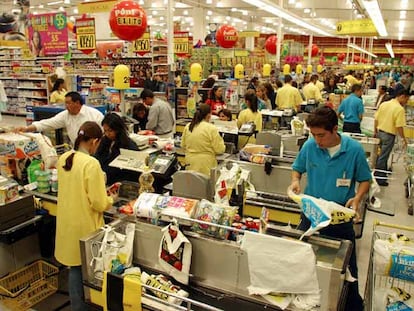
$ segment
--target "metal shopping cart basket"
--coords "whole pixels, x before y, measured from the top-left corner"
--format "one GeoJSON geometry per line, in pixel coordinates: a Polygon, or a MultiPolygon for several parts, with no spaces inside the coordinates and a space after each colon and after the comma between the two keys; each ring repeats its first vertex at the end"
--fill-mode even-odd
{"type": "Polygon", "coordinates": [[[403,310],[404,304],[411,306],[414,302],[414,271],[414,239],[410,240],[409,236],[414,238],[414,227],[403,226],[375,221],[374,223],[370,256],[365,293],[366,310],[403,310]]]}

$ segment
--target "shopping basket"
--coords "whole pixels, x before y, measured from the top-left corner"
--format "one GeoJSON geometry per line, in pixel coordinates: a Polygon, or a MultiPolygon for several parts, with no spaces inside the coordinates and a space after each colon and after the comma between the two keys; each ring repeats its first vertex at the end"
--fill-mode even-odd
{"type": "Polygon", "coordinates": [[[0,279],[0,302],[11,310],[16,311],[26,311],[32,306],[56,292],[58,288],[58,277],[59,269],[53,265],[42,260],[39,260],[10,274],[0,279]]]}
{"type": "Polygon", "coordinates": [[[378,255],[377,251],[374,249],[376,241],[380,240],[384,241],[388,241],[392,238],[403,236],[404,238],[407,236],[411,237],[411,242],[414,234],[414,227],[403,226],[399,225],[385,223],[376,221],[374,224],[370,257],[365,293],[365,298],[366,310],[372,311],[375,310],[385,310],[385,306],[388,302],[390,295],[394,301],[400,301],[404,302],[401,297],[403,293],[407,293],[407,297],[413,297],[414,293],[414,284],[413,280],[414,262],[407,260],[399,260],[400,252],[391,254],[397,261],[396,267],[390,263],[389,270],[384,272],[379,266],[378,255]],[[404,273],[399,273],[401,271],[404,273]]]}

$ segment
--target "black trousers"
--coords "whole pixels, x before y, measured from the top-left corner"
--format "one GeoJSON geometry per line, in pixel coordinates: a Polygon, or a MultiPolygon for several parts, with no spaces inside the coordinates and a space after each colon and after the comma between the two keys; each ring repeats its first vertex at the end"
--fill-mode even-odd
{"type": "Polygon", "coordinates": [[[343,122],[343,132],[360,133],[361,133],[360,123],[343,122]]]}
{"type": "MultiPolygon", "coordinates": [[[[355,234],[352,222],[342,224],[334,225],[330,225],[320,230],[320,234],[331,237],[341,239],[348,240],[352,242],[352,251],[351,256],[349,262],[349,269],[352,276],[357,279],[358,277],[358,271],[356,255],[355,238],[355,234]]],[[[361,311],[364,309],[363,304],[363,300],[359,294],[358,281],[347,284],[349,288],[347,300],[345,306],[345,311],[361,311]]],[[[310,226],[310,221],[306,218],[304,214],[301,214],[301,221],[298,227],[299,231],[300,230],[306,231],[310,226]]]]}

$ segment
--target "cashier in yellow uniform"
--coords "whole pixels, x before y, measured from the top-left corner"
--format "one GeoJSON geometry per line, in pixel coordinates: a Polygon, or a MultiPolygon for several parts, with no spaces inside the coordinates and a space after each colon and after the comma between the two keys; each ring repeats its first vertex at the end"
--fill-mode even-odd
{"type": "Polygon", "coordinates": [[[50,99],[50,103],[64,103],[65,101],[65,96],[67,93],[66,89],[64,88],[65,84],[65,80],[60,78],[58,78],[55,82],[51,91],[50,99]]]}
{"type": "Polygon", "coordinates": [[[187,166],[186,169],[195,171],[209,176],[211,168],[217,167],[216,155],[221,154],[225,151],[225,144],[217,129],[213,124],[209,123],[211,116],[211,109],[209,105],[205,104],[200,104],[191,122],[185,126],[182,136],[181,145],[185,152],[185,162],[187,166]]]}
{"type": "MultiPolygon", "coordinates": [[[[240,130],[243,124],[254,123],[256,132],[261,132],[263,123],[262,116],[258,109],[259,102],[257,97],[255,91],[250,89],[246,91],[246,93],[244,97],[247,108],[242,110],[239,114],[237,120],[237,125],[240,130]]],[[[250,137],[244,136],[239,135],[239,140],[238,144],[239,149],[243,148],[248,142],[254,143],[256,141],[250,139],[250,137]]]]}
{"type": "Polygon", "coordinates": [[[70,267],[68,285],[72,311],[78,311],[89,310],[84,302],[83,293],[80,247],[79,240],[97,230],[104,225],[103,212],[110,208],[116,195],[112,197],[107,195],[104,176],[98,160],[91,156],[96,151],[103,133],[101,127],[97,123],[89,121],[81,125],[75,142],[74,149],[65,153],[59,158],[57,166],[58,172],[58,198],[57,203],[55,257],[63,265],[70,267]]]}

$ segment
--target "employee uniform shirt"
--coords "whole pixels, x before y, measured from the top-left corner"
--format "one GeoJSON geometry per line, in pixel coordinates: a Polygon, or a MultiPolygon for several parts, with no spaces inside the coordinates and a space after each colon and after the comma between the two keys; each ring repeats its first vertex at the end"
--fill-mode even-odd
{"type": "Polygon", "coordinates": [[[103,212],[110,207],[113,202],[112,198],[107,196],[104,179],[104,175],[97,160],[89,155],[80,151],[76,151],[74,156],[72,169],[68,172],[63,169],[66,159],[74,151],[70,151],[65,153],[59,158],[57,166],[58,172],[58,194],[56,224],[56,238],[55,257],[61,263],[67,266],[81,266],[81,261],[79,240],[87,236],[104,225],[103,212]]]}
{"type": "Polygon", "coordinates": [[[304,86],[303,91],[306,100],[308,100],[313,99],[317,101],[322,101],[322,98],[321,93],[318,87],[312,82],[310,82],[304,86]]]}
{"type": "Polygon", "coordinates": [[[254,123],[256,127],[256,131],[260,132],[262,129],[262,116],[260,112],[253,112],[250,108],[246,108],[240,112],[237,121],[237,126],[240,128],[243,124],[247,123],[252,122],[254,123]]]}
{"type": "Polygon", "coordinates": [[[67,92],[65,89],[62,89],[62,91],[59,91],[57,90],[51,93],[50,98],[50,102],[53,103],[64,103],[65,101],[65,96],[67,92]]]}
{"type": "Polygon", "coordinates": [[[38,121],[32,123],[36,128],[37,131],[43,131],[64,128],[66,128],[69,138],[73,145],[74,145],[76,138],[77,138],[79,129],[82,124],[87,121],[93,121],[101,125],[104,116],[100,111],[94,108],[88,106],[82,105],[80,112],[76,115],[72,115],[66,110],[60,112],[51,118],[38,121]]]}
{"type": "Polygon", "coordinates": [[[216,155],[225,152],[225,145],[223,139],[219,134],[217,128],[212,124],[202,120],[199,124],[194,127],[192,133],[189,128],[190,124],[187,124],[184,129],[182,136],[181,145],[185,152],[185,161],[188,170],[193,170],[209,176],[211,168],[217,167],[216,155]]]}
{"type": "Polygon", "coordinates": [[[323,90],[325,86],[324,83],[318,80],[316,81],[316,85],[321,92],[323,90]]]}
{"type": "Polygon", "coordinates": [[[276,104],[278,109],[293,109],[297,110],[297,108],[302,102],[302,98],[300,93],[299,90],[288,83],[286,83],[282,88],[278,89],[277,95],[276,98],[276,104]]]}
{"type": "Polygon", "coordinates": [[[390,134],[397,135],[397,127],[403,127],[406,125],[406,121],[405,110],[398,101],[397,99],[393,99],[382,103],[379,107],[375,114],[375,119],[377,122],[377,129],[390,134]]]}
{"type": "Polygon", "coordinates": [[[352,75],[348,75],[343,78],[347,80],[347,84],[350,86],[351,86],[355,84],[360,84],[361,82],[361,81],[357,79],[353,76],[352,75]]]}
{"type": "Polygon", "coordinates": [[[353,139],[345,135],[340,135],[341,139],[341,145],[339,151],[331,157],[327,149],[323,149],[318,146],[312,137],[304,144],[292,166],[293,170],[302,174],[307,173],[307,184],[304,193],[318,198],[322,198],[343,205],[351,198],[355,196],[355,182],[371,181],[371,173],[366,158],[365,153],[360,143],[353,139]],[[350,179],[350,186],[337,186],[338,179],[350,179]]]}
{"type": "Polygon", "coordinates": [[[344,115],[344,122],[355,123],[360,123],[360,115],[363,115],[364,111],[364,107],[363,104],[362,99],[353,93],[346,98],[342,101],[338,109],[338,113],[343,113],[344,115]]]}
{"type": "Polygon", "coordinates": [[[173,130],[175,125],[175,121],[172,108],[171,108],[170,104],[158,98],[154,97],[154,101],[149,110],[148,121],[146,125],[146,129],[154,131],[158,135],[170,134],[173,130]]]}

